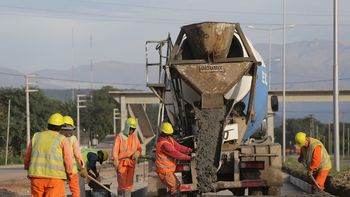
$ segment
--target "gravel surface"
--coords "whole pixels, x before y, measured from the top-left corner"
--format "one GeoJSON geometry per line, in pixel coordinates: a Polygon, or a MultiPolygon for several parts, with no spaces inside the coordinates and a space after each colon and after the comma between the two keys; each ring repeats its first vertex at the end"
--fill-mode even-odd
{"type": "Polygon", "coordinates": [[[208,192],[213,190],[213,183],[215,183],[217,179],[216,174],[217,168],[215,167],[218,160],[221,143],[222,123],[224,119],[224,109],[206,109],[200,110],[196,109],[196,114],[197,124],[199,129],[199,133],[196,137],[198,147],[197,148],[195,162],[196,160],[196,167],[198,184],[198,188],[201,193],[208,192]]]}

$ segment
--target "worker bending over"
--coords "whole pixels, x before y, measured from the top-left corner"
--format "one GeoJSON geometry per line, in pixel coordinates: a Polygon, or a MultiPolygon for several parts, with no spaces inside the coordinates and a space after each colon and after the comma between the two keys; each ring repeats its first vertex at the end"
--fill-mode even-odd
{"type": "Polygon", "coordinates": [[[79,144],[76,137],[74,136],[74,132],[75,128],[73,119],[69,116],[63,116],[64,124],[61,131],[61,133],[67,138],[69,143],[71,147],[72,154],[73,170],[72,178],[68,181],[69,187],[72,194],[72,197],[79,197],[81,193],[85,193],[85,190],[81,191],[80,192],[79,183],[79,176],[78,172],[80,172],[81,176],[84,178],[88,177],[87,176],[87,172],[84,166],[79,144]]]}
{"type": "MultiPolygon", "coordinates": [[[[306,137],[306,134],[302,132],[298,132],[295,137],[296,142],[301,148],[300,157],[299,155],[298,161],[304,165],[307,169],[307,175],[311,177],[311,175],[315,177],[316,182],[323,191],[324,189],[324,184],[327,177],[332,167],[332,164],[329,156],[323,144],[318,140],[310,137],[306,137]]],[[[316,185],[313,185],[313,188],[316,189],[316,185]]]]}
{"type": "Polygon", "coordinates": [[[31,193],[33,197],[39,197],[43,196],[48,197],[61,197],[65,196],[65,181],[66,179],[70,180],[72,175],[72,160],[71,149],[68,141],[65,136],[61,135],[59,132],[64,123],[62,114],[56,113],[51,115],[48,121],[48,130],[40,132],[36,132],[28,146],[25,154],[24,167],[28,172],[28,176],[31,182],[31,193]]]}
{"type": "Polygon", "coordinates": [[[114,166],[117,172],[118,192],[119,196],[131,197],[131,192],[133,185],[133,180],[135,169],[136,163],[137,165],[137,160],[141,153],[141,147],[140,142],[137,135],[137,132],[135,132],[137,123],[136,119],[133,117],[129,117],[125,123],[125,127],[116,138],[114,144],[112,152],[112,158],[114,166]]]}
{"type": "Polygon", "coordinates": [[[180,196],[180,183],[176,177],[174,173],[176,169],[176,160],[191,160],[191,156],[182,153],[191,153],[192,149],[186,147],[179,144],[175,140],[172,136],[174,131],[172,126],[169,122],[164,122],[161,127],[161,132],[160,137],[156,145],[156,159],[155,163],[157,168],[157,172],[160,179],[166,186],[169,194],[172,196],[180,196]]]}

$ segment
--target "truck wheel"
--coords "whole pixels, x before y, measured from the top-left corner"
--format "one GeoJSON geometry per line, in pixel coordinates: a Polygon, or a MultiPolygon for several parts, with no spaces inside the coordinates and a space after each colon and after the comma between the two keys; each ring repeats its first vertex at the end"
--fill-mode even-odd
{"type": "Polygon", "coordinates": [[[157,192],[159,197],[166,197],[167,195],[167,189],[165,188],[160,188],[160,190],[159,188],[157,192]]]}
{"type": "Polygon", "coordinates": [[[271,186],[267,188],[267,195],[276,196],[280,196],[281,194],[281,188],[279,187],[273,186],[271,186]]]}
{"type": "Polygon", "coordinates": [[[260,187],[251,187],[253,188],[248,188],[248,191],[249,195],[257,196],[261,196],[264,195],[264,191],[263,191],[264,189],[260,187]]]}
{"type": "Polygon", "coordinates": [[[245,188],[237,188],[233,189],[230,189],[231,193],[232,192],[234,196],[244,196],[245,194],[245,188]]]}

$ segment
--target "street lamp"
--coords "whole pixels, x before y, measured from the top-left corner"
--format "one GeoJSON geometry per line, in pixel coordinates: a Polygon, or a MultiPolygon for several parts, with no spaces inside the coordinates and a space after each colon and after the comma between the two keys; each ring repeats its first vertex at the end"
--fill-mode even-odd
{"type": "MultiPolygon", "coordinates": [[[[256,27],[252,25],[248,25],[248,28],[254,30],[263,31],[268,33],[269,50],[269,55],[268,60],[269,58],[268,69],[268,73],[269,85],[269,89],[270,91],[271,77],[271,67],[272,63],[271,54],[272,49],[271,42],[271,33],[275,31],[282,30],[283,30],[283,27],[273,28],[264,28],[256,27]]],[[[286,27],[288,28],[292,28],[296,25],[293,24],[291,24],[286,27]]]]}
{"type": "Polygon", "coordinates": [[[334,153],[334,161],[335,167],[338,172],[340,171],[340,167],[339,146],[339,93],[338,80],[339,82],[338,76],[339,78],[338,69],[339,69],[338,62],[338,0],[334,0],[334,2],[333,9],[334,7],[333,15],[334,13],[333,20],[333,51],[333,107],[334,129],[335,142],[334,153]]]}
{"type": "Polygon", "coordinates": [[[30,79],[36,77],[33,75],[25,75],[25,83],[26,89],[25,87],[26,99],[26,120],[27,126],[26,124],[27,132],[27,146],[29,145],[30,141],[30,110],[29,93],[33,92],[37,92],[39,90],[34,89],[30,89],[30,85],[34,84],[34,82],[30,82],[30,79]]]}

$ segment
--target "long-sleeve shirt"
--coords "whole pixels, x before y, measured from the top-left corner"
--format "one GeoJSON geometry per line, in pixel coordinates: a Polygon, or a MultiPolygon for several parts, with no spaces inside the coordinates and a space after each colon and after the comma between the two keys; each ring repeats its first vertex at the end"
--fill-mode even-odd
{"type": "Polygon", "coordinates": [[[72,142],[71,147],[72,145],[73,154],[75,159],[78,164],[78,166],[83,166],[84,164],[81,153],[79,144],[76,137],[74,135],[72,136],[68,137],[72,139],[68,139],[72,142]]]}
{"type": "MultiPolygon", "coordinates": [[[[66,138],[58,145],[62,148],[63,158],[65,169],[68,175],[72,175],[72,168],[73,170],[72,162],[72,158],[70,145],[66,138]]],[[[31,161],[32,147],[32,141],[30,141],[25,154],[24,163],[24,169],[27,170],[29,169],[30,161],[31,161]]]]}
{"type": "MultiPolygon", "coordinates": [[[[184,146],[175,141],[175,139],[173,139],[174,143],[174,147],[173,145],[169,143],[165,143],[162,145],[162,149],[161,151],[168,156],[174,158],[178,160],[191,160],[191,157],[182,153],[188,153],[192,152],[192,149],[184,146]]],[[[159,138],[159,142],[161,139],[162,138],[159,138]]]]}
{"type": "Polygon", "coordinates": [[[321,159],[322,149],[320,145],[317,146],[316,145],[313,152],[311,164],[309,168],[314,171],[318,169],[320,165],[321,161],[321,159]]]}
{"type": "Polygon", "coordinates": [[[136,133],[135,132],[131,134],[130,134],[127,139],[123,139],[123,138],[120,133],[117,137],[116,137],[113,148],[112,153],[112,160],[117,160],[124,163],[129,166],[133,166],[135,165],[135,161],[130,159],[131,156],[135,154],[135,155],[139,156],[141,154],[142,148],[141,150],[141,145],[136,133]],[[124,152],[128,149],[128,153],[124,152]],[[136,150],[133,150],[135,146],[136,150]],[[127,156],[127,158],[121,158],[124,157],[127,156]],[[130,152],[131,150],[135,152],[130,152]]]}
{"type": "MultiPolygon", "coordinates": [[[[318,169],[321,163],[322,149],[321,145],[317,145],[317,147],[316,145],[312,154],[311,165],[310,165],[308,170],[310,170],[314,171],[318,169]]],[[[300,157],[298,157],[302,160],[305,160],[306,158],[306,154],[305,156],[303,151],[300,152],[300,157]]],[[[309,152],[308,151],[308,148],[305,148],[305,153],[309,152]]]]}
{"type": "Polygon", "coordinates": [[[87,158],[88,162],[87,163],[88,165],[86,166],[87,170],[92,170],[96,176],[97,177],[99,176],[99,172],[98,174],[96,164],[98,160],[98,155],[92,152],[90,152],[87,154],[87,158]]]}

